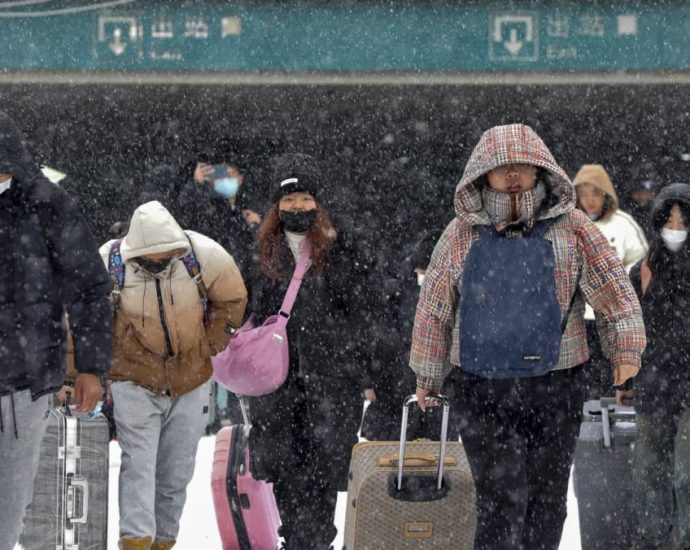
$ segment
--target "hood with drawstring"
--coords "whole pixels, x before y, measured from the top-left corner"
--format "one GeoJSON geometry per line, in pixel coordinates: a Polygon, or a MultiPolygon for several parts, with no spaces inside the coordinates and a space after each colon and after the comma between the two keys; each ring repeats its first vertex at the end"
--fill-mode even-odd
{"type": "Polygon", "coordinates": [[[123,238],[120,250],[123,261],[128,262],[132,259],[146,255],[167,252],[176,252],[176,256],[182,257],[191,251],[190,243],[182,229],[167,209],[159,201],[150,201],[138,207],[134,212],[131,218],[127,235],[123,238]]]}
{"type": "MultiPolygon", "coordinates": [[[[575,208],[575,191],[567,176],[555,161],[545,144],[531,128],[520,124],[493,127],[484,133],[471,155],[455,194],[456,218],[450,222],[435,247],[420,294],[413,331],[410,365],[417,376],[417,386],[428,389],[440,389],[452,366],[460,366],[460,319],[458,313],[465,260],[472,245],[481,235],[477,225],[509,225],[513,220],[497,218],[506,210],[495,206],[513,198],[509,193],[486,192],[485,174],[497,167],[512,163],[538,166],[537,185],[533,190],[515,193],[523,218],[518,220],[527,226],[542,218],[557,218],[543,237],[552,243],[555,261],[556,289],[562,317],[569,315],[561,342],[559,362],[555,369],[571,368],[584,363],[589,355],[585,333],[583,314],[586,299],[597,312],[606,353],[614,367],[622,364],[639,366],[645,338],[639,303],[622,266],[608,242],[583,212],[575,208]]],[[[517,321],[521,312],[514,312],[517,321]]]]}
{"type": "MultiPolygon", "coordinates": [[[[210,357],[225,347],[229,338],[227,327],[237,328],[241,324],[247,300],[246,288],[233,258],[216,242],[198,233],[183,231],[169,212],[157,200],[140,205],[133,213],[127,235],[121,241],[120,250],[125,269],[124,280],[113,323],[113,366],[108,376],[113,380],[129,380],[156,393],[175,397],[191,391],[208,380],[212,372],[210,357]],[[190,275],[181,259],[193,249],[201,269],[202,278],[208,297],[207,321],[197,285],[190,275]],[[135,260],[143,255],[173,251],[173,261],[158,273],[149,273],[135,260]]],[[[101,257],[108,267],[113,240],[101,246],[101,257]]]]}

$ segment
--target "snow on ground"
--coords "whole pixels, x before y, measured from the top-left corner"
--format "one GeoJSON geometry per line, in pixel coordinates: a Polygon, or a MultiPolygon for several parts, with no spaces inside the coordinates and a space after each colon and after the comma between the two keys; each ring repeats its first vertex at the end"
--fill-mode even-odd
{"type": "MultiPolygon", "coordinates": [[[[193,479],[188,488],[188,496],[181,522],[181,529],[175,550],[222,550],[214,513],[210,482],[215,437],[202,437],[197,454],[196,467],[193,479]]],[[[120,451],[117,443],[111,443],[110,452],[110,478],[108,550],[116,550],[118,535],[118,516],[117,485],[120,462],[120,451]]],[[[568,496],[568,517],[565,525],[563,537],[559,550],[580,550],[580,540],[578,522],[577,503],[573,493],[571,484],[568,496]]],[[[342,530],[344,525],[346,493],[340,493],[336,513],[336,524],[339,530],[338,536],[335,540],[335,550],[342,549],[342,530]]]]}

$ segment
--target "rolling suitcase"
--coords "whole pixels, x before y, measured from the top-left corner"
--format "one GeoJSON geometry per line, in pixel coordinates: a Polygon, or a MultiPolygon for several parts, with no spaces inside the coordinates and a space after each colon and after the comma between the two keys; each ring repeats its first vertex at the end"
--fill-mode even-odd
{"type": "Polygon", "coordinates": [[[242,411],[245,416],[245,423],[223,428],[217,433],[211,481],[213,498],[217,522],[224,550],[275,550],[278,544],[280,521],[272,484],[254,478],[250,469],[248,438],[250,427],[244,407],[242,411]]]}
{"type": "Polygon", "coordinates": [[[409,405],[418,401],[415,395],[405,400],[400,441],[359,443],[353,448],[349,475],[344,544],[344,550],[417,549],[429,548],[469,550],[473,548],[476,525],[475,490],[471,473],[462,444],[458,442],[446,443],[449,410],[448,401],[442,396],[427,398],[443,404],[443,416],[440,442],[420,441],[406,442],[409,405]],[[404,456],[403,463],[397,459],[404,456]]]}
{"type": "Polygon", "coordinates": [[[66,405],[50,412],[46,432],[41,444],[39,465],[35,482],[32,502],[28,509],[19,543],[27,550],[101,550],[107,548],[109,453],[109,434],[108,421],[100,414],[95,417],[73,414],[66,405]]]}
{"type": "Polygon", "coordinates": [[[216,434],[221,428],[236,424],[242,423],[240,409],[237,396],[216,383],[212,380],[209,404],[209,409],[208,422],[206,428],[206,434],[211,435],[216,434]]]}
{"type": "Polygon", "coordinates": [[[637,433],[634,408],[617,406],[614,398],[604,398],[599,401],[587,401],[584,406],[584,415],[575,452],[573,476],[574,489],[578,505],[582,550],[626,550],[632,547],[636,524],[632,490],[632,476],[635,438],[637,433]]]}

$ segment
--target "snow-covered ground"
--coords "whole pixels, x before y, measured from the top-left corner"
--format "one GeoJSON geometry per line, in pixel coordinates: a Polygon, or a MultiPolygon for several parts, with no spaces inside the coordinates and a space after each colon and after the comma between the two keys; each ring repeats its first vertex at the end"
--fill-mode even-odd
{"type": "MultiPolygon", "coordinates": [[[[198,450],[194,477],[188,489],[187,501],[181,521],[181,529],[175,550],[222,550],[220,539],[216,524],[210,485],[212,460],[215,441],[215,437],[211,436],[202,438],[198,450]]],[[[110,516],[109,523],[108,550],[117,550],[118,528],[118,516],[117,485],[120,462],[120,451],[117,443],[111,443],[110,454],[110,489],[109,506],[110,516]]],[[[572,482],[568,497],[568,515],[561,544],[559,550],[580,550],[580,541],[578,523],[577,504],[572,489],[572,482]]],[[[345,493],[340,493],[336,513],[336,524],[340,532],[335,541],[335,550],[342,548],[342,532],[345,516],[345,493]]]]}

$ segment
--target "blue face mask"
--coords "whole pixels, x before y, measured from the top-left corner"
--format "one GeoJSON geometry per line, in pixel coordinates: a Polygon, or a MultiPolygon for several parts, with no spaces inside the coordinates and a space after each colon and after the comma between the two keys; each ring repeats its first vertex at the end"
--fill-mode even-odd
{"type": "Polygon", "coordinates": [[[227,199],[235,197],[238,191],[239,187],[239,182],[237,178],[224,178],[222,179],[216,180],[213,184],[215,191],[222,196],[227,199]]]}

